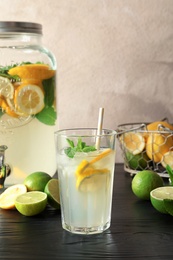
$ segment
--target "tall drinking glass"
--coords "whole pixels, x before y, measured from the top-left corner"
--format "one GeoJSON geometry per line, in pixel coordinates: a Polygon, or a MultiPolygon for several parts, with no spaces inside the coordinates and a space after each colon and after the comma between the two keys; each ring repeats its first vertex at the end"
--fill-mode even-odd
{"type": "Polygon", "coordinates": [[[61,208],[62,226],[64,229],[73,233],[84,234],[90,234],[101,233],[110,227],[112,202],[113,184],[114,174],[115,158],[116,136],[116,132],[112,130],[103,129],[100,135],[97,135],[97,129],[87,128],[72,129],[60,130],[55,133],[56,151],[58,176],[60,185],[60,198],[61,208]]]}

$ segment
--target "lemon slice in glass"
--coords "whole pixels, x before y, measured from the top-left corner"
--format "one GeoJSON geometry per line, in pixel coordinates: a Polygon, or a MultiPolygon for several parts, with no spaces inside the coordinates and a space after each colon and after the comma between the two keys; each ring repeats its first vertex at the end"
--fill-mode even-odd
{"type": "Polygon", "coordinates": [[[109,182],[110,175],[110,171],[109,170],[105,168],[106,169],[95,169],[92,167],[87,167],[87,168],[82,174],[78,176],[76,184],[76,186],[79,191],[86,192],[94,192],[103,187],[108,180],[109,182]]]}
{"type": "Polygon", "coordinates": [[[1,77],[0,75],[0,95],[6,98],[8,98],[12,99],[14,94],[14,89],[13,85],[9,79],[4,77],[1,77]]]}
{"type": "Polygon", "coordinates": [[[88,167],[100,160],[104,158],[110,154],[112,151],[113,153],[113,150],[109,148],[105,150],[99,154],[93,159],[91,161],[83,160],[81,162],[78,166],[76,170],[76,176],[80,176],[78,175],[83,174],[83,170],[84,172],[87,168],[88,167]]]}
{"type": "Polygon", "coordinates": [[[25,114],[29,115],[33,115],[39,113],[44,107],[44,93],[41,87],[36,85],[28,84],[23,84],[15,90],[15,97],[14,102],[17,109],[25,114]]]}

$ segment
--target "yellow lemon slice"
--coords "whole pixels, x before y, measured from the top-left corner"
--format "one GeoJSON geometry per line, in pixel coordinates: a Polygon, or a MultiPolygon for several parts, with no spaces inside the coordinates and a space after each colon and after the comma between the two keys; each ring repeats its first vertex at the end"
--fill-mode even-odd
{"type": "Polygon", "coordinates": [[[16,89],[15,94],[14,102],[17,109],[25,114],[29,115],[33,115],[39,113],[44,107],[44,95],[43,91],[40,86],[29,84],[22,84],[21,86],[16,89]]]}
{"type": "Polygon", "coordinates": [[[107,181],[109,181],[109,175],[110,171],[109,170],[105,168],[106,169],[95,169],[92,167],[87,167],[87,169],[77,178],[76,187],[79,191],[84,192],[94,192],[99,189],[106,185],[107,181]]]}
{"type": "Polygon", "coordinates": [[[19,116],[14,110],[14,108],[10,107],[7,102],[7,98],[5,101],[2,97],[0,100],[0,105],[3,110],[9,115],[16,118],[19,116]]]}
{"type": "Polygon", "coordinates": [[[11,82],[8,78],[2,77],[0,75],[0,95],[6,98],[13,98],[14,90],[13,84],[11,82]]]}
{"type": "Polygon", "coordinates": [[[173,151],[169,151],[167,152],[163,155],[161,163],[164,168],[166,168],[167,164],[168,165],[173,169],[173,151]]]}
{"type": "Polygon", "coordinates": [[[161,126],[165,127],[169,129],[173,130],[173,125],[172,125],[169,123],[165,121],[155,121],[157,122],[153,122],[147,125],[147,130],[149,131],[153,131],[162,130],[161,126]]]}
{"type": "Polygon", "coordinates": [[[92,164],[93,164],[98,161],[104,158],[110,154],[112,152],[113,152],[110,148],[105,150],[97,156],[92,160],[90,162],[86,160],[81,161],[81,162],[78,166],[76,170],[76,176],[78,176],[83,173],[84,170],[86,170],[86,168],[92,164]]]}
{"type": "Polygon", "coordinates": [[[11,209],[15,208],[15,200],[17,197],[18,196],[27,192],[27,189],[25,185],[23,184],[15,184],[17,185],[13,185],[7,188],[0,196],[0,208],[5,209],[11,209]]]}
{"type": "Polygon", "coordinates": [[[77,178],[80,174],[82,174],[83,171],[89,166],[89,162],[86,160],[85,160],[81,161],[81,162],[78,166],[75,173],[76,175],[77,178]]]}
{"type": "Polygon", "coordinates": [[[6,98],[6,100],[7,106],[5,110],[6,110],[7,114],[8,114],[13,117],[20,117],[18,116],[23,117],[27,117],[28,115],[18,110],[14,103],[14,99],[12,99],[6,98]]]}
{"type": "Polygon", "coordinates": [[[13,68],[12,68],[7,72],[11,75],[17,75],[21,78],[24,83],[24,81],[28,81],[32,82],[35,81],[39,81],[39,82],[45,79],[48,79],[54,76],[55,74],[55,70],[51,70],[49,66],[44,64],[24,64],[26,65],[17,66],[13,68]]]}
{"type": "Polygon", "coordinates": [[[110,149],[107,149],[105,150],[96,157],[91,161],[90,160],[90,164],[92,164],[100,160],[109,155],[112,151],[112,149],[108,148],[110,149]]]}
{"type": "Polygon", "coordinates": [[[161,162],[163,155],[167,152],[173,148],[173,141],[172,136],[167,134],[162,134],[156,133],[154,134],[150,134],[147,140],[146,147],[146,152],[149,158],[155,162],[161,162]]]}
{"type": "Polygon", "coordinates": [[[120,140],[125,149],[132,153],[134,155],[141,153],[143,151],[145,147],[145,140],[144,136],[141,133],[130,132],[123,134],[120,138],[120,140]]]}

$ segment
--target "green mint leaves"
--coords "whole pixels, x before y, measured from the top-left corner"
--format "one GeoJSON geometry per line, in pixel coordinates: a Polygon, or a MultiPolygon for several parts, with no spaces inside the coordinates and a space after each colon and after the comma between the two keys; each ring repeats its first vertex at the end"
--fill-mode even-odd
{"type": "Polygon", "coordinates": [[[53,107],[45,107],[42,111],[35,115],[35,116],[41,123],[51,126],[55,125],[56,118],[57,116],[56,112],[53,107]]]}
{"type": "Polygon", "coordinates": [[[13,64],[15,65],[7,66],[3,66],[5,67],[0,66],[0,76],[3,77],[7,78],[13,82],[19,82],[20,81],[20,77],[16,75],[13,76],[8,74],[8,71],[12,68],[17,66],[17,64],[13,64]]]}
{"type": "Polygon", "coordinates": [[[92,151],[96,151],[96,149],[94,146],[90,146],[86,145],[86,143],[81,141],[83,140],[80,138],[79,137],[76,147],[73,141],[67,138],[67,141],[69,145],[69,147],[65,149],[65,153],[69,158],[73,158],[76,152],[82,152],[87,153],[92,151]]]}
{"type": "Polygon", "coordinates": [[[52,78],[45,80],[42,82],[45,94],[45,98],[44,103],[45,101],[45,107],[42,111],[35,115],[35,116],[38,120],[44,124],[49,125],[55,125],[56,120],[57,116],[56,112],[54,108],[55,94],[55,77],[52,77],[52,78]]]}
{"type": "Polygon", "coordinates": [[[169,165],[167,165],[166,168],[167,172],[169,175],[172,186],[173,184],[173,171],[169,165]]]}

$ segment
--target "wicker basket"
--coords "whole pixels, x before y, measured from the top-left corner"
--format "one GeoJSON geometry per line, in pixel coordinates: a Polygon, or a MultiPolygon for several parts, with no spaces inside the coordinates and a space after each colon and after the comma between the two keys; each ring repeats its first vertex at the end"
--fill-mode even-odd
{"type": "Polygon", "coordinates": [[[133,175],[143,170],[152,170],[156,172],[163,177],[169,177],[169,176],[166,170],[165,158],[168,156],[168,153],[171,154],[172,165],[170,165],[173,169],[173,130],[168,129],[162,125],[158,125],[158,129],[155,131],[148,131],[147,128],[148,123],[135,123],[131,124],[129,123],[127,124],[123,124],[119,125],[117,130],[118,134],[118,138],[124,161],[124,167],[125,171],[133,175]],[[126,140],[128,134],[128,141],[133,143],[133,149],[135,144],[133,137],[137,134],[143,137],[145,142],[142,148],[140,143],[140,146],[139,152],[135,150],[135,154],[128,149],[126,140]]]}

